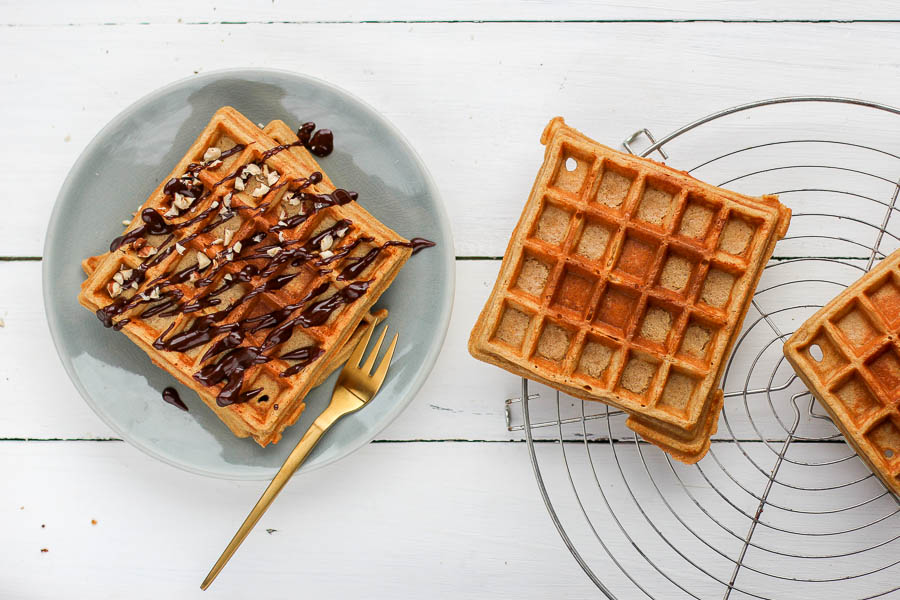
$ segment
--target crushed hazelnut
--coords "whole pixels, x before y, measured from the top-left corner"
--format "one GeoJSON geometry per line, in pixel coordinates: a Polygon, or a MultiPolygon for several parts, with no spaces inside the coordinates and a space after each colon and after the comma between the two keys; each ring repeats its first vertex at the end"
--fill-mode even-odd
{"type": "Polygon", "coordinates": [[[106,288],[108,293],[111,297],[117,297],[121,292],[121,286],[118,282],[112,281],[108,283],[106,288]]]}
{"type": "Polygon", "coordinates": [[[337,237],[342,238],[347,233],[348,229],[347,227],[339,229],[335,232],[337,236],[337,237]]]}
{"type": "Polygon", "coordinates": [[[122,220],[122,225],[126,226],[130,225],[131,221],[132,220],[122,220]]]}
{"type": "Polygon", "coordinates": [[[224,231],[223,240],[224,245],[226,245],[226,246],[230,244],[234,234],[234,230],[226,228],[224,231]]]}
{"type": "Polygon", "coordinates": [[[224,240],[221,238],[215,238],[211,243],[211,245],[216,245],[223,244],[224,240]]]}
{"type": "Polygon", "coordinates": [[[222,151],[217,147],[213,146],[208,148],[204,154],[203,160],[207,162],[214,161],[221,157],[222,151]]]}
{"type": "Polygon", "coordinates": [[[329,235],[324,236],[320,242],[320,247],[322,251],[329,250],[332,246],[334,241],[333,237],[329,234],[329,235]]]}
{"type": "Polygon", "coordinates": [[[175,248],[176,252],[180,255],[182,255],[185,253],[186,249],[184,246],[177,242],[176,241],[175,248]]]}
{"type": "Polygon", "coordinates": [[[236,241],[238,242],[235,242],[232,248],[232,250],[236,253],[240,253],[242,248],[242,244],[240,241],[236,241]]]}
{"type": "Polygon", "coordinates": [[[157,287],[154,287],[149,296],[151,300],[152,299],[155,300],[160,298],[160,293],[158,285],[157,287]]]}
{"type": "Polygon", "coordinates": [[[269,186],[271,186],[278,182],[280,177],[278,171],[269,171],[267,178],[267,182],[269,186]]]}
{"type": "Polygon", "coordinates": [[[121,285],[124,281],[124,277],[121,271],[116,273],[115,273],[113,277],[114,281],[121,285]]]}
{"type": "Polygon", "coordinates": [[[172,206],[164,215],[166,217],[175,217],[179,215],[179,211],[176,206],[172,206]]]}
{"type": "Polygon", "coordinates": [[[270,191],[269,186],[261,183],[252,193],[253,198],[259,198],[263,196],[270,191]]]}
{"type": "Polygon", "coordinates": [[[246,165],[243,171],[242,176],[243,177],[246,175],[251,176],[261,175],[262,171],[259,165],[255,163],[251,163],[246,165]]]}
{"type": "Polygon", "coordinates": [[[140,258],[146,258],[151,256],[157,253],[157,250],[154,246],[145,245],[138,250],[137,255],[140,258]]]}
{"type": "Polygon", "coordinates": [[[124,279],[130,279],[133,273],[133,269],[127,268],[123,265],[120,270],[120,272],[122,275],[124,279]]]}
{"type": "Polygon", "coordinates": [[[300,204],[300,200],[296,197],[292,196],[288,201],[291,206],[296,206],[300,204]]]}
{"type": "Polygon", "coordinates": [[[234,180],[234,186],[235,190],[240,191],[244,191],[245,187],[245,183],[243,179],[239,177],[234,180]]]}
{"type": "Polygon", "coordinates": [[[190,207],[193,201],[193,199],[189,197],[176,193],[173,202],[173,206],[178,208],[184,210],[190,207]]]}
{"type": "Polygon", "coordinates": [[[139,250],[145,246],[146,242],[146,240],[142,238],[140,238],[131,243],[131,245],[132,249],[136,251],[139,250]]]}
{"type": "Polygon", "coordinates": [[[320,258],[322,259],[326,259],[330,258],[335,255],[334,254],[333,252],[329,250],[325,250],[320,253],[320,258]]]}
{"type": "Polygon", "coordinates": [[[230,273],[226,273],[223,278],[226,281],[231,281],[233,277],[230,273]]]}
{"type": "Polygon", "coordinates": [[[204,269],[211,264],[211,261],[207,255],[201,252],[197,252],[197,259],[198,265],[200,269],[204,269]]]}
{"type": "Polygon", "coordinates": [[[271,257],[275,256],[281,252],[281,248],[279,247],[274,247],[266,251],[266,253],[271,257]]]}

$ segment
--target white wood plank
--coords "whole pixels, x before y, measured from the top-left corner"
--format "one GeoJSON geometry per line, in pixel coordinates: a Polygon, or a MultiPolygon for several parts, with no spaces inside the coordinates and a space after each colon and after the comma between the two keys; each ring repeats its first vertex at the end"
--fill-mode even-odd
{"type": "Polygon", "coordinates": [[[689,3],[645,2],[625,3],[604,1],[570,0],[565,2],[533,1],[462,1],[443,3],[424,3],[408,0],[374,3],[360,1],[335,3],[319,0],[298,4],[257,0],[247,2],[206,0],[187,4],[169,1],[142,6],[125,3],[110,4],[95,0],[75,4],[58,0],[41,6],[5,0],[0,4],[3,24],[32,25],[62,24],[209,23],[360,21],[425,21],[618,20],[849,20],[897,19],[900,15],[895,3],[884,0],[853,5],[833,0],[822,1],[804,0],[789,3],[767,0],[748,2],[718,2],[714,0],[695,0],[689,3]]]}
{"type": "MultiPolygon", "coordinates": [[[[351,459],[292,481],[211,589],[219,597],[276,596],[289,590],[321,598],[518,597],[522,598],[581,597],[597,595],[560,541],[539,498],[524,443],[370,444],[351,459]]],[[[0,444],[0,523],[5,537],[0,549],[0,578],[5,599],[24,600],[65,597],[200,598],[198,584],[261,490],[260,486],[195,477],[151,460],[121,442],[4,442],[0,444]]],[[[573,482],[598,534],[634,577],[659,598],[685,597],[652,568],[638,551],[700,598],[720,597],[725,587],[678,557],[676,548],[719,580],[728,580],[741,543],[698,510],[686,489],[723,524],[742,535],[757,503],[727,478],[711,460],[703,461],[707,474],[739,511],[713,492],[694,467],[676,469],[687,488],[682,488],[659,453],[645,451],[644,462],[632,446],[591,445],[592,465],[582,444],[565,444],[573,482]],[[714,553],[677,522],[675,513],[726,556],[714,553]],[[659,531],[651,529],[629,494],[633,494],[659,531]],[[616,514],[633,541],[623,536],[610,514],[616,514]],[[610,504],[600,498],[598,479],[610,504]],[[660,487],[655,489],[647,477],[648,471],[660,487]]],[[[637,591],[601,549],[573,496],[558,445],[538,445],[538,459],[560,518],[587,561],[621,598],[637,597],[637,591]]],[[[854,573],[892,561],[891,546],[834,561],[793,559],[769,552],[748,555],[748,567],[801,579],[854,573]]],[[[895,569],[854,581],[789,587],[790,583],[745,571],[738,583],[769,597],[780,589],[800,589],[796,597],[847,598],[883,591],[895,584],[895,569]]],[[[833,515],[793,515],[772,505],[763,515],[766,522],[801,531],[822,532],[868,522],[897,510],[891,499],[883,498],[858,509],[833,515]]],[[[855,550],[894,534],[888,525],[836,537],[778,536],[762,530],[759,540],[773,549],[810,554],[855,550]]],[[[799,508],[821,510],[869,498],[878,486],[872,480],[832,493],[792,491],[778,486],[771,499],[799,508]]],[[[741,484],[758,494],[765,481],[733,446],[714,450],[741,484]]],[[[792,480],[804,487],[854,477],[864,466],[846,461],[826,470],[807,468],[792,480]]],[[[840,456],[842,449],[831,443],[802,449],[819,460],[840,456]]],[[[758,444],[743,450],[768,466],[775,457],[758,444]]]]}
{"type": "MultiPolygon", "coordinates": [[[[198,72],[240,65],[302,70],[340,85],[369,101],[405,132],[433,171],[451,217],[459,256],[500,256],[532,182],[543,151],[536,139],[549,118],[558,114],[596,138],[615,146],[635,129],[648,125],[657,135],[704,114],[756,98],[812,92],[872,98],[900,104],[890,64],[881,58],[895,55],[900,47],[896,24],[601,24],[595,23],[439,24],[336,25],[332,24],[223,26],[9,27],[0,38],[0,55],[17,57],[0,75],[0,106],[8,122],[7,138],[16,140],[0,148],[0,162],[13,167],[0,171],[0,184],[9,194],[0,228],[0,256],[38,256],[49,211],[67,170],[86,143],[110,118],[139,97],[168,82],[198,72]],[[22,181],[28,181],[28,201],[18,199],[22,181]],[[354,43],[334,49],[333,39],[352,39],[354,43]]],[[[866,112],[840,112],[836,109],[817,112],[813,125],[799,129],[788,115],[776,115],[769,127],[756,126],[737,116],[716,132],[711,146],[671,148],[673,165],[693,167],[700,156],[733,149],[747,138],[767,140],[814,135],[845,138],[891,149],[896,138],[896,121],[873,123],[866,112]]],[[[797,194],[790,199],[795,209],[817,206],[817,196],[797,194]]],[[[755,188],[781,190],[780,181],[761,180],[755,188]]]]}
{"type": "MultiPolygon", "coordinates": [[[[344,464],[291,482],[210,590],[219,598],[275,597],[293,591],[314,598],[419,598],[425,596],[482,597],[486,590],[526,598],[589,594],[592,589],[562,545],[537,496],[524,445],[424,444],[372,444],[344,464]]],[[[0,523],[5,535],[0,549],[0,587],[6,600],[70,597],[201,598],[200,582],[261,492],[261,486],[211,480],[182,473],[147,458],[121,442],[16,443],[0,443],[0,461],[5,475],[0,482],[0,523]]]]}
{"type": "MultiPolygon", "coordinates": [[[[466,346],[470,331],[492,287],[500,261],[457,261],[457,287],[453,314],[444,347],[431,376],[405,413],[378,437],[383,440],[523,440],[522,431],[508,432],[504,420],[504,399],[520,396],[520,378],[469,357],[466,346]]],[[[0,354],[6,361],[0,382],[0,405],[7,405],[0,423],[0,438],[105,438],[114,436],[78,396],[57,359],[45,323],[40,293],[40,263],[36,261],[0,262],[0,281],[18,281],[20,296],[0,292],[0,315],[6,322],[0,333],[0,354]]],[[[758,439],[759,434],[772,439],[784,439],[784,429],[774,417],[766,395],[748,395],[746,409],[742,395],[730,397],[726,405],[727,425],[723,422],[716,437],[723,438],[758,439]]],[[[745,328],[750,331],[740,345],[724,387],[727,392],[740,392],[755,356],[775,338],[773,333],[755,310],[750,312],[745,328]]],[[[758,299],[764,311],[792,305],[822,304],[840,288],[833,284],[815,286],[799,283],[763,292],[758,299]]],[[[780,363],[773,386],[787,382],[794,374],[782,359],[780,344],[770,345],[752,371],[747,389],[766,388],[771,370],[780,363]]],[[[850,283],[861,271],[847,267],[837,268],[831,263],[812,263],[803,265],[802,275],[827,277],[842,283],[850,283]]],[[[532,404],[534,423],[556,418],[555,394],[548,388],[533,384],[530,393],[541,393],[541,400],[532,404]]],[[[804,389],[798,380],[789,388],[771,396],[778,416],[788,424],[792,419],[791,395],[804,389]]],[[[815,309],[811,308],[773,315],[774,322],[785,332],[791,331],[815,309]]],[[[801,434],[812,436],[830,435],[834,429],[829,423],[806,416],[807,400],[803,400],[804,419],[801,434]]],[[[563,417],[580,416],[581,402],[563,398],[563,417]]],[[[781,282],[778,265],[764,274],[760,290],[781,282]]],[[[605,421],[594,422],[588,429],[589,437],[607,437],[605,421]]],[[[631,436],[620,417],[612,419],[615,437],[631,436]]],[[[564,429],[566,439],[579,439],[582,434],[579,424],[564,429]]],[[[559,434],[554,427],[535,430],[536,437],[553,438],[559,434]]],[[[586,413],[597,414],[605,410],[602,404],[586,403],[586,413]]],[[[521,424],[519,407],[513,407],[514,424],[521,424]]]]}

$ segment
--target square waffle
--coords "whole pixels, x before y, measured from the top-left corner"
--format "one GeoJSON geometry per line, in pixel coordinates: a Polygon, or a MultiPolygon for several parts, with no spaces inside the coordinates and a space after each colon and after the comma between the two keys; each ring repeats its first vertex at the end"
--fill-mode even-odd
{"type": "MultiPolygon", "coordinates": [[[[314,388],[324,382],[332,373],[346,362],[368,325],[384,320],[389,314],[385,308],[374,312],[370,311],[365,314],[362,320],[350,338],[330,360],[313,385],[314,388]]],[[[279,145],[286,144],[292,144],[298,142],[297,135],[283,121],[277,120],[271,122],[263,128],[263,132],[271,136],[279,145]]],[[[291,152],[302,158],[305,167],[311,172],[317,171],[322,173],[324,182],[328,185],[334,185],[315,160],[303,146],[290,148],[291,152]]],[[[101,261],[105,258],[108,253],[100,255],[89,257],[82,261],[82,267],[86,276],[90,276],[101,261]]]]}
{"type": "Polygon", "coordinates": [[[471,334],[468,348],[474,357],[586,400],[600,400],[629,412],[628,426],[681,461],[694,463],[706,453],[722,407],[721,374],[763,268],[788,225],[791,213],[773,197],[754,198],[711,186],[664,165],[609,149],[591,140],[556,117],[547,126],[540,141],[546,146],[544,161],[503,260],[497,282],[471,334]]]}
{"type": "Polygon", "coordinates": [[[120,329],[150,356],[151,360],[197,392],[237,436],[251,436],[262,446],[279,441],[284,428],[296,421],[304,408],[303,397],[321,379],[371,306],[385,290],[412,252],[409,243],[354,203],[355,194],[335,188],[304,149],[279,143],[232,108],[220,109],[167,178],[149,197],[124,235],[116,239],[83,285],[78,299],[107,325],[120,329]]]}
{"type": "Polygon", "coordinates": [[[900,370],[900,251],[896,251],[838,295],[804,323],[784,344],[784,354],[798,375],[824,407],[857,453],[893,493],[900,494],[900,370]]]}

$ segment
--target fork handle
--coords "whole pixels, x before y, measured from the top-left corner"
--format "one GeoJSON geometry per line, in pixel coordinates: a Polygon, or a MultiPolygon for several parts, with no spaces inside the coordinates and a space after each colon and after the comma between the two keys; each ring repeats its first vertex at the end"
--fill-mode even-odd
{"type": "Polygon", "coordinates": [[[336,410],[330,405],[313,423],[293,450],[234,536],[201,585],[201,589],[207,589],[283,488],[319,441],[325,431],[347,412],[336,410]]]}

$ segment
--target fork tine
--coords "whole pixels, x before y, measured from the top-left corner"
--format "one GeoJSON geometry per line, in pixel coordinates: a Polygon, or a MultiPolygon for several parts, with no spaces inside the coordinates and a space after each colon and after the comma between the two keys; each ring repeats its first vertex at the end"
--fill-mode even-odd
{"type": "Polygon", "coordinates": [[[398,340],[399,335],[397,332],[394,336],[381,362],[372,376],[372,378],[376,388],[380,387],[384,380],[389,366],[398,340]]]}
{"type": "Polygon", "coordinates": [[[368,376],[374,364],[389,326],[385,326],[382,331],[380,336],[370,353],[365,363],[360,369],[368,376]]]}
{"type": "Polygon", "coordinates": [[[358,367],[375,327],[379,323],[376,318],[369,326],[357,344],[347,362],[347,364],[354,367],[358,367]]]}

